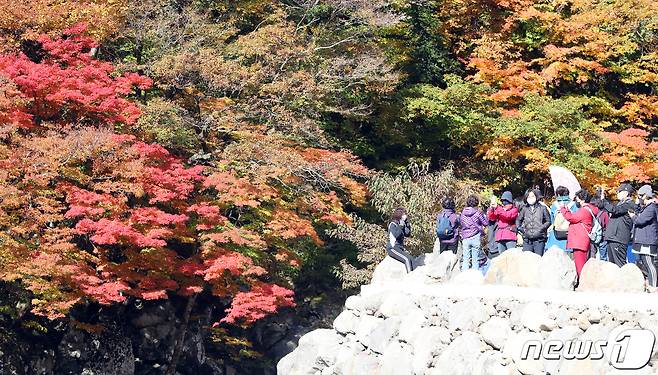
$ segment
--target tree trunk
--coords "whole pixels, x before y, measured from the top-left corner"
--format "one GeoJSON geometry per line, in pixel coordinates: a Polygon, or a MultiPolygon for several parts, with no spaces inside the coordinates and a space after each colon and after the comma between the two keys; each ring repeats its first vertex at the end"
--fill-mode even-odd
{"type": "Polygon", "coordinates": [[[185,338],[186,333],[188,326],[190,317],[197,295],[195,294],[188,298],[182,321],[181,326],[178,333],[178,336],[174,344],[174,348],[172,358],[165,374],[166,375],[174,375],[176,370],[177,365],[181,355],[185,338]]]}

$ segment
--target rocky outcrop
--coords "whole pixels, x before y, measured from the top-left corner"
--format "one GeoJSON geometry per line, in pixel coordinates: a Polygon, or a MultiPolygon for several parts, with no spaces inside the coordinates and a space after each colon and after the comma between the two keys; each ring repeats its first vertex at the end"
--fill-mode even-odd
{"type": "MultiPolygon", "coordinates": [[[[604,291],[589,289],[595,276],[589,272],[599,272],[602,266],[593,259],[584,268],[579,291],[573,291],[576,270],[567,255],[551,250],[542,257],[512,249],[495,259],[485,277],[475,271],[457,272],[455,256],[450,253],[427,256],[419,261],[419,267],[408,275],[394,270],[396,266],[403,269],[400,263],[385,261],[378,268],[376,283],[362,286],[360,294],[347,298],[344,311],[333,322],[333,328],[314,331],[300,338],[298,348],[278,362],[278,375],[316,374],[325,375],[398,374],[462,374],[469,375],[502,374],[614,374],[619,372],[608,363],[608,357],[573,360],[563,357],[555,361],[531,354],[524,356],[529,340],[544,344],[549,340],[614,340],[621,331],[630,328],[646,328],[658,335],[658,297],[643,292],[645,284],[635,277],[639,270],[633,265],[626,265],[626,270],[616,269],[617,276],[625,280],[626,287],[604,291]]],[[[658,371],[658,345],[653,348],[651,363],[635,374],[652,374],[658,371]]],[[[604,279],[602,284],[619,286],[604,279]]]]}

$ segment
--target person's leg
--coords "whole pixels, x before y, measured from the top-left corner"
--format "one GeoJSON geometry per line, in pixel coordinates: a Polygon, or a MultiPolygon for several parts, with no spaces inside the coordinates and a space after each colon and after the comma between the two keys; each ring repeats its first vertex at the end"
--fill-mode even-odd
{"type": "Polygon", "coordinates": [[[603,240],[599,245],[598,252],[599,250],[599,258],[604,261],[608,261],[608,245],[607,241],[603,240]]]}
{"type": "Polygon", "coordinates": [[[480,268],[479,261],[478,257],[480,252],[480,247],[481,243],[479,234],[473,237],[473,241],[471,244],[471,250],[470,248],[471,256],[471,260],[472,264],[470,268],[479,270],[480,268]]]}
{"type": "Polygon", "coordinates": [[[392,248],[387,252],[392,258],[397,260],[403,263],[408,273],[413,271],[413,257],[407,252],[398,248],[392,248]]]}
{"type": "Polygon", "coordinates": [[[626,264],[626,259],[627,245],[622,243],[614,242],[609,242],[609,253],[608,255],[611,261],[620,267],[626,264]]]}
{"type": "Polygon", "coordinates": [[[516,248],[516,241],[514,240],[509,240],[511,241],[506,241],[506,245],[505,243],[506,249],[511,249],[516,248]]]}
{"type": "Polygon", "coordinates": [[[533,243],[531,240],[524,238],[523,241],[523,251],[533,251],[533,243]]]}
{"type": "Polygon", "coordinates": [[[584,250],[577,249],[573,249],[573,251],[574,261],[578,277],[580,277],[581,271],[587,259],[588,251],[584,250]]]}
{"type": "Polygon", "coordinates": [[[457,242],[453,243],[451,243],[448,247],[453,254],[457,255],[457,242]]]}
{"type": "Polygon", "coordinates": [[[545,241],[538,239],[539,240],[534,240],[532,243],[533,251],[540,256],[543,256],[545,247],[545,241]]]}
{"type": "Polygon", "coordinates": [[[471,257],[471,253],[470,249],[472,240],[472,238],[462,239],[462,259],[461,270],[464,271],[470,268],[471,263],[473,260],[469,257],[471,257]]]}
{"type": "Polygon", "coordinates": [[[646,254],[637,254],[636,261],[637,266],[642,272],[648,283],[648,285],[655,288],[658,276],[656,272],[656,269],[652,255],[646,254]]]}
{"type": "Polygon", "coordinates": [[[498,254],[496,255],[500,255],[501,254],[506,250],[505,243],[504,241],[499,241],[497,242],[498,250],[498,254]]]}

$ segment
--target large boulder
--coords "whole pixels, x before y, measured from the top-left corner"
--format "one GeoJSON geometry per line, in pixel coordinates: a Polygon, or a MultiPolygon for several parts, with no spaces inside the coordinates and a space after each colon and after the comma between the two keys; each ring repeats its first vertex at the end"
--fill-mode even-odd
{"type": "Polygon", "coordinates": [[[540,284],[542,288],[568,290],[573,290],[577,279],[577,275],[574,262],[569,257],[565,251],[555,246],[553,246],[545,252],[540,261],[540,284]]]}
{"type": "Polygon", "coordinates": [[[334,331],[329,329],[319,329],[310,332],[300,338],[298,347],[291,353],[281,359],[277,365],[277,374],[282,375],[299,375],[311,373],[322,370],[334,364],[336,360],[336,356],[340,348],[340,335],[334,331]]]}
{"type": "Polygon", "coordinates": [[[407,276],[407,272],[405,267],[403,263],[396,260],[389,256],[386,256],[375,268],[370,284],[374,285],[378,284],[382,284],[392,282],[400,281],[407,276]]]}
{"type": "Polygon", "coordinates": [[[437,283],[449,280],[453,273],[457,269],[458,260],[456,255],[449,251],[444,252],[434,256],[431,262],[420,268],[418,270],[426,275],[426,283],[437,283]]]}
{"type": "Polygon", "coordinates": [[[632,264],[626,264],[621,269],[614,263],[591,258],[585,264],[581,272],[578,291],[624,292],[643,292],[645,288],[644,278],[642,273],[636,265],[632,264]]]}
{"type": "Polygon", "coordinates": [[[541,358],[534,357],[531,349],[530,354],[527,358],[522,359],[522,353],[524,350],[524,345],[531,340],[536,341],[542,341],[542,336],[536,332],[523,331],[512,334],[507,341],[503,349],[503,357],[506,358],[512,359],[520,372],[525,375],[539,374],[543,373],[543,366],[541,358]]]}
{"type": "Polygon", "coordinates": [[[541,280],[540,276],[543,271],[540,267],[541,257],[535,253],[516,248],[507,250],[497,257],[493,259],[489,268],[485,276],[484,284],[500,284],[527,287],[541,287],[541,280]]]}
{"type": "Polygon", "coordinates": [[[471,366],[486,348],[484,344],[476,333],[467,331],[452,341],[448,347],[442,352],[434,366],[429,373],[432,375],[446,374],[459,375],[471,375],[471,366]]]}

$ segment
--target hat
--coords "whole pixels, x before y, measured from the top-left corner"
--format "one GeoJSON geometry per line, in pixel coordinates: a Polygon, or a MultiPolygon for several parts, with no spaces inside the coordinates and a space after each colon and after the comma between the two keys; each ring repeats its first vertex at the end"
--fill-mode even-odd
{"type": "Polygon", "coordinates": [[[644,195],[648,197],[649,198],[653,198],[653,194],[651,185],[645,184],[637,191],[638,195],[644,195]]]}
{"type": "Polygon", "coordinates": [[[634,190],[631,184],[627,183],[623,183],[618,187],[617,192],[626,191],[630,194],[632,194],[634,190]]]}
{"type": "Polygon", "coordinates": [[[501,199],[501,201],[507,201],[507,202],[511,203],[514,201],[512,193],[510,191],[506,191],[502,194],[501,199]]]}

